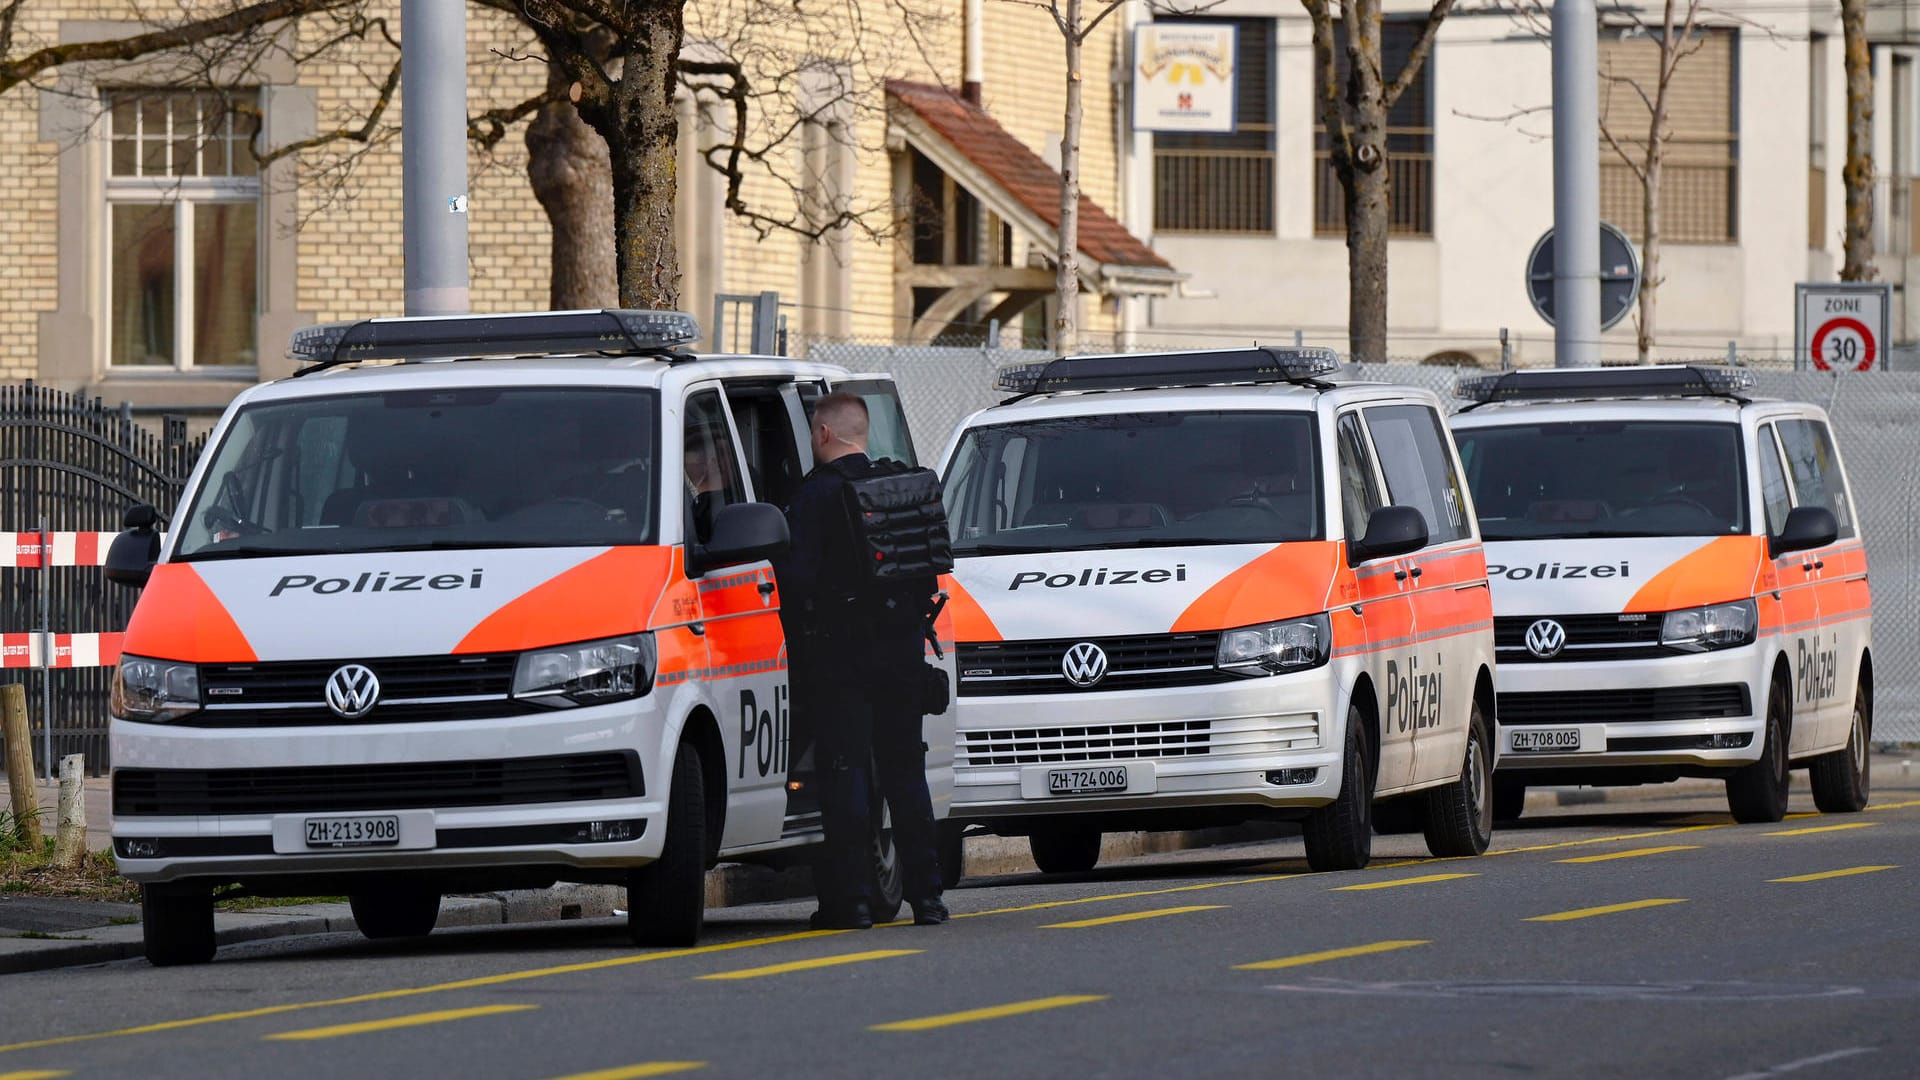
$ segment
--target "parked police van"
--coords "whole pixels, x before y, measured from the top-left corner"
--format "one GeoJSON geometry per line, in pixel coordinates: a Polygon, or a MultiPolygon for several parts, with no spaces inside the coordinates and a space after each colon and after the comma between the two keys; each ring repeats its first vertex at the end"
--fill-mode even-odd
{"type": "Polygon", "coordinates": [[[1824,812],[1860,811],[1868,801],[1873,675],[1868,566],[1850,490],[1826,415],[1813,405],[1748,399],[1752,374],[1737,369],[1669,366],[1525,371],[1462,381],[1460,395],[1472,402],[1452,420],[1486,543],[1496,616],[1501,754],[1494,791],[1500,816],[1520,814],[1527,784],[1635,784],[1691,776],[1725,777],[1731,812],[1740,821],[1778,821],[1787,807],[1789,767],[1809,765],[1815,804],[1824,812]]]}
{"type": "MultiPolygon", "coordinates": [[[[141,884],[147,956],[159,965],[211,958],[214,890],[232,885],[260,895],[345,893],[367,937],[425,935],[446,892],[546,886],[558,880],[625,884],[635,943],[690,943],[701,931],[705,870],[718,859],[778,861],[821,839],[819,814],[806,780],[807,719],[790,711],[778,587],[768,561],[788,540],[781,506],[811,466],[807,408],[831,389],[861,394],[874,414],[872,454],[914,461],[892,383],[821,364],[769,357],[703,357],[681,352],[699,330],[681,313],[604,311],[364,320],[299,331],[292,352],[311,366],[240,395],[222,417],[163,537],[153,508],[135,508],[113,549],[109,576],[144,584],[115,678],[111,732],[114,848],[122,872],[141,884]]],[[[951,791],[951,714],[927,718],[928,780],[939,813],[951,791]]],[[[889,837],[879,833],[872,895],[877,918],[891,918],[902,897],[889,837]]]]}
{"type": "Polygon", "coordinates": [[[1263,818],[1303,819],[1308,858],[1314,869],[1358,868],[1369,861],[1375,799],[1395,798],[1437,855],[1478,855],[1490,842],[1494,687],[1491,601],[1473,512],[1435,395],[1407,387],[1323,383],[1339,364],[1326,349],[1264,349],[1063,359],[1002,373],[1002,388],[1018,396],[968,418],[948,450],[943,477],[956,566],[950,589],[960,670],[954,802],[946,839],[968,824],[1027,837],[1043,872],[1085,871],[1097,862],[1103,830],[1185,828],[1263,818]]]}

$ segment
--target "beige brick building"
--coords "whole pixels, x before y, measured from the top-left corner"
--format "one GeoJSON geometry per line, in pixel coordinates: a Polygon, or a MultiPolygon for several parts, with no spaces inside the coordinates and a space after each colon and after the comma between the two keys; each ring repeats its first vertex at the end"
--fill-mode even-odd
{"type": "MultiPolygon", "coordinates": [[[[401,105],[397,92],[367,141],[338,140],[261,167],[250,148],[250,123],[262,126],[257,145],[270,149],[363,123],[398,53],[378,32],[295,62],[338,27],[302,23],[258,56],[73,65],[0,97],[0,381],[28,379],[149,409],[217,409],[242,387],[292,370],[283,353],[289,331],[310,322],[402,313],[401,105]]],[[[691,100],[682,102],[680,252],[684,273],[682,306],[710,321],[714,294],[779,293],[793,338],[907,339],[975,332],[994,313],[1014,332],[1041,333],[1051,320],[1039,291],[1057,217],[1031,183],[1040,159],[1055,161],[1065,95],[1061,38],[1047,14],[1019,3],[982,4],[983,80],[978,107],[953,101],[968,125],[941,132],[887,84],[958,90],[964,64],[965,0],[811,4],[804,20],[770,18],[793,4],[727,0],[690,6],[688,51],[751,56],[758,97],[746,143],[772,147],[742,188],[748,204],[780,217],[846,204],[864,211],[863,223],[813,244],[788,231],[759,232],[724,209],[725,178],[700,164],[696,151],[726,137],[729,113],[691,100]],[[987,132],[1014,166],[976,168],[970,131],[987,132]],[[845,97],[787,138],[772,141],[819,93],[845,97]]],[[[1098,252],[1083,237],[1083,328],[1093,341],[1116,331],[1134,297],[1165,293],[1179,277],[1100,209],[1126,206],[1118,160],[1114,69],[1123,30],[1115,19],[1087,46],[1083,181],[1098,252]]],[[[491,149],[470,154],[470,271],[474,311],[537,310],[547,303],[550,229],[527,181],[523,120],[491,149]]],[[[469,110],[513,105],[538,93],[546,76],[530,35],[508,16],[469,7],[469,110]]],[[[69,0],[25,6],[15,55],[45,44],[120,37],[141,30],[124,0],[69,0]]],[[[399,35],[398,0],[378,0],[385,13],[399,35]]]]}

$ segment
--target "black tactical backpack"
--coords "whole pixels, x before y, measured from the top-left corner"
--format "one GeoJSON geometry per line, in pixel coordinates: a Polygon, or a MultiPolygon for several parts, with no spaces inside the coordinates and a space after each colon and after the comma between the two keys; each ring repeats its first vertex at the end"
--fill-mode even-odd
{"type": "Polygon", "coordinates": [[[870,461],[866,469],[855,473],[843,469],[846,506],[858,552],[870,580],[889,583],[931,578],[951,571],[954,566],[939,477],[931,469],[909,466],[888,457],[870,461]]]}

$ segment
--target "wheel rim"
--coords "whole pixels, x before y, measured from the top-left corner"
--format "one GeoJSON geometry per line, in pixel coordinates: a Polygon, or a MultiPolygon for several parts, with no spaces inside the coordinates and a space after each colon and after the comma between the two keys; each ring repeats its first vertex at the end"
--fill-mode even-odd
{"type": "Polygon", "coordinates": [[[1784,709],[1784,694],[1776,692],[1775,699],[1775,707],[1769,720],[1769,761],[1775,776],[1781,780],[1783,788],[1788,776],[1786,749],[1784,745],[1784,726],[1779,718],[1784,709]]]}
{"type": "Polygon", "coordinates": [[[1477,822],[1485,822],[1491,818],[1491,775],[1486,766],[1486,756],[1482,748],[1477,726],[1470,734],[1467,750],[1466,772],[1465,779],[1468,786],[1468,792],[1477,822]]]}

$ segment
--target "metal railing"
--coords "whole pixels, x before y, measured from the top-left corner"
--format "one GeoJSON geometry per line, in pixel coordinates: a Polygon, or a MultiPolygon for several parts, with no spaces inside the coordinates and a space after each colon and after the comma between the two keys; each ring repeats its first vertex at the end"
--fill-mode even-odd
{"type": "MultiPolygon", "coordinates": [[[[1434,156],[1431,150],[1431,130],[1422,128],[1388,128],[1389,149],[1387,163],[1390,179],[1388,232],[1390,236],[1429,237],[1433,235],[1433,178],[1434,156]],[[1415,141],[1429,149],[1417,150],[1391,149],[1402,140],[1415,141]]],[[[1322,236],[1342,236],[1346,231],[1345,198],[1329,149],[1316,149],[1315,233],[1322,236]]]]}
{"type": "Polygon", "coordinates": [[[1274,230],[1274,153],[1269,150],[1156,150],[1154,156],[1155,182],[1154,224],[1157,232],[1269,234],[1274,230]]]}

